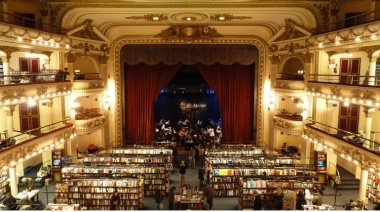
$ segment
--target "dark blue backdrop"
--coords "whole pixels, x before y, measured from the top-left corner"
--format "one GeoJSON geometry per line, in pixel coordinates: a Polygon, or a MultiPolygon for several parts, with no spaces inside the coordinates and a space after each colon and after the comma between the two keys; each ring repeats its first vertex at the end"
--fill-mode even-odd
{"type": "Polygon", "coordinates": [[[214,119],[216,121],[220,118],[220,114],[219,103],[215,94],[199,94],[193,93],[189,94],[183,93],[179,94],[173,93],[161,93],[158,98],[154,103],[154,110],[155,122],[158,122],[162,119],[169,120],[173,125],[177,124],[178,120],[181,119],[183,120],[187,118],[190,122],[194,123],[198,120],[205,121],[210,118],[214,119]],[[185,102],[188,105],[194,106],[195,103],[199,106],[205,105],[207,107],[192,108],[183,110],[181,107],[182,102],[182,108],[185,102]]]}

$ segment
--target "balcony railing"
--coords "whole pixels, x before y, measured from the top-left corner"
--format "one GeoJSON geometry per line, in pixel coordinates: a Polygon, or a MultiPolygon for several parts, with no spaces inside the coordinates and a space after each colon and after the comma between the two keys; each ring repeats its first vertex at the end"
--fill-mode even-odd
{"type": "Polygon", "coordinates": [[[49,24],[37,20],[24,17],[5,12],[0,12],[0,22],[2,22],[28,28],[36,29],[42,31],[53,33],[57,34],[64,35],[67,33],[67,29],[66,29],[62,27],[49,24]]]}
{"type": "Polygon", "coordinates": [[[279,74],[278,78],[276,79],[281,80],[291,80],[302,81],[304,80],[304,76],[302,71],[302,74],[297,74],[283,73],[279,74]]]}
{"type": "Polygon", "coordinates": [[[312,34],[314,35],[321,34],[334,31],[359,25],[367,23],[378,20],[380,20],[380,11],[370,11],[372,12],[365,13],[355,16],[339,21],[319,26],[316,28],[312,29],[312,34]]]}
{"type": "Polygon", "coordinates": [[[309,118],[307,123],[306,126],[317,130],[324,133],[341,140],[349,144],[356,146],[360,148],[371,152],[380,156],[380,142],[375,140],[367,139],[361,136],[357,133],[354,133],[340,129],[315,121],[309,118]]]}
{"type": "Polygon", "coordinates": [[[5,138],[1,137],[0,140],[0,152],[12,147],[13,145],[25,142],[31,139],[40,137],[48,133],[56,130],[62,128],[73,125],[69,122],[70,118],[57,122],[41,127],[23,132],[22,133],[15,136],[9,137],[4,133],[0,133],[4,135],[5,138]]]}
{"type": "Polygon", "coordinates": [[[0,75],[0,86],[16,84],[21,84],[42,83],[49,82],[62,81],[60,82],[65,81],[64,79],[64,75],[62,74],[58,74],[58,70],[50,70],[46,71],[42,71],[39,73],[35,73],[27,71],[23,71],[11,72],[10,75],[0,75]]]}
{"type": "Polygon", "coordinates": [[[316,74],[312,74],[311,73],[309,82],[317,82],[330,83],[348,85],[355,85],[374,86],[376,87],[380,86],[380,77],[379,75],[373,76],[350,75],[326,75],[316,74]]]}

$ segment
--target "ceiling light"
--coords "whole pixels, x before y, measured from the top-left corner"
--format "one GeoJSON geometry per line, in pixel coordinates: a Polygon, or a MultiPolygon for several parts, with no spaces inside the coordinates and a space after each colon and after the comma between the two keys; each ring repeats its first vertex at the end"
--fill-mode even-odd
{"type": "Polygon", "coordinates": [[[155,21],[159,20],[159,17],[158,16],[154,16],[152,19],[155,21]]]}
{"type": "Polygon", "coordinates": [[[191,17],[187,17],[186,19],[187,21],[191,21],[193,19],[191,17]]]}
{"type": "Polygon", "coordinates": [[[226,19],[225,18],[224,16],[220,16],[219,19],[220,20],[222,21],[226,19]]]}

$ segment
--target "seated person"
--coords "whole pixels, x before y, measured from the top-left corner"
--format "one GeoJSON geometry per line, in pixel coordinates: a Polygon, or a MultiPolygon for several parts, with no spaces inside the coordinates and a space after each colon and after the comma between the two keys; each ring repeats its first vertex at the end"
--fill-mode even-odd
{"type": "Polygon", "coordinates": [[[32,207],[33,201],[29,199],[30,198],[26,195],[23,199],[19,201],[18,205],[18,209],[21,210],[30,210],[32,207]]]}
{"type": "Polygon", "coordinates": [[[281,153],[284,154],[288,154],[289,152],[287,145],[287,144],[288,143],[284,142],[282,147],[281,148],[281,153]]]}
{"type": "Polygon", "coordinates": [[[352,199],[348,202],[349,203],[345,205],[345,210],[355,210],[355,209],[357,205],[357,203],[352,199]]]}
{"type": "Polygon", "coordinates": [[[7,192],[5,196],[5,198],[3,202],[3,206],[4,205],[6,210],[16,210],[17,208],[17,200],[12,196],[10,192],[7,192]]]}
{"type": "Polygon", "coordinates": [[[50,178],[51,176],[51,165],[46,166],[48,167],[41,167],[38,173],[37,172],[37,177],[39,178],[43,178],[40,180],[43,180],[47,178],[50,178]]]}
{"type": "Polygon", "coordinates": [[[29,191],[33,190],[34,188],[34,182],[32,178],[24,178],[22,179],[23,185],[24,190],[29,191]]]}

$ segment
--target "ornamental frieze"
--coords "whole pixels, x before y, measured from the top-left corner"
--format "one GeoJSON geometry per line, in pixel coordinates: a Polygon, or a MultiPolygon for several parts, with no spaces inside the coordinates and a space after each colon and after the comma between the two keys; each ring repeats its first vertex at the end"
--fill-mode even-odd
{"type": "Polygon", "coordinates": [[[276,82],[275,80],[275,84],[274,88],[286,89],[290,89],[289,82],[285,81],[283,81],[277,80],[276,82]]]}
{"type": "Polygon", "coordinates": [[[25,92],[27,91],[23,88],[14,88],[16,89],[11,89],[3,90],[2,92],[2,96],[1,101],[9,100],[13,100],[15,98],[25,97],[25,92]]]}
{"type": "Polygon", "coordinates": [[[352,98],[361,99],[365,101],[370,101],[375,102],[376,100],[376,93],[373,91],[358,89],[352,89],[351,92],[352,98]]]}
{"type": "Polygon", "coordinates": [[[184,40],[188,42],[192,42],[192,41],[205,39],[209,40],[213,40],[214,38],[218,38],[223,37],[222,35],[217,32],[215,28],[212,28],[208,26],[197,25],[193,26],[175,25],[171,26],[167,29],[163,30],[158,34],[154,37],[160,38],[166,41],[177,40],[184,40]]]}
{"type": "Polygon", "coordinates": [[[104,88],[103,83],[104,82],[99,80],[97,81],[92,81],[88,83],[88,89],[100,88],[104,88]]]}
{"type": "Polygon", "coordinates": [[[41,86],[36,87],[36,91],[37,89],[36,94],[36,95],[40,96],[41,95],[46,94],[48,89],[48,86],[41,85],[41,86]]]}
{"type": "Polygon", "coordinates": [[[309,85],[311,84],[307,85],[307,91],[314,92],[321,92],[322,89],[321,86],[317,85],[309,85]]]}
{"type": "Polygon", "coordinates": [[[341,96],[342,95],[341,92],[342,88],[335,86],[334,87],[330,87],[331,93],[333,96],[341,96]]]}

